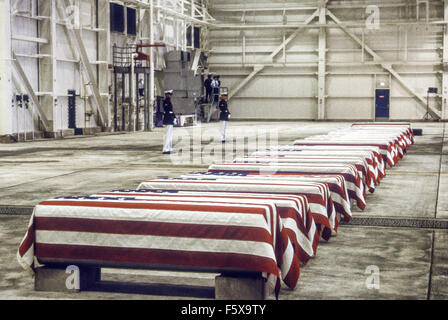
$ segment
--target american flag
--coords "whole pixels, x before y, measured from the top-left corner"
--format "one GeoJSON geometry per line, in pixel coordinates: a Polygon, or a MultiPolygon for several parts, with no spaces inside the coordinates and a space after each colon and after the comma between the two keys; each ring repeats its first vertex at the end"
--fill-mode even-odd
{"type": "Polygon", "coordinates": [[[392,124],[377,123],[373,124],[354,124],[350,129],[351,133],[364,134],[365,136],[376,137],[390,137],[395,138],[398,142],[403,152],[405,152],[408,147],[415,143],[415,139],[413,131],[410,124],[404,125],[396,124],[392,124]]]}
{"type": "Polygon", "coordinates": [[[327,146],[331,145],[340,146],[375,146],[380,148],[384,157],[388,164],[392,167],[406,154],[407,150],[414,142],[413,136],[409,128],[386,126],[381,127],[357,126],[353,126],[350,128],[331,132],[326,135],[313,136],[305,139],[297,140],[294,143],[295,146],[327,146]]]}
{"type": "Polygon", "coordinates": [[[326,183],[329,188],[331,197],[335,207],[336,213],[343,217],[345,222],[349,222],[352,217],[350,200],[348,194],[344,177],[342,176],[307,175],[293,176],[278,176],[274,175],[266,176],[250,175],[246,173],[224,172],[215,173],[211,172],[193,172],[186,175],[182,175],[181,178],[185,178],[206,179],[213,178],[221,180],[226,179],[228,180],[243,179],[247,181],[265,182],[269,183],[274,182],[287,183],[306,183],[313,182],[326,183]]]}
{"type": "Polygon", "coordinates": [[[299,263],[292,244],[274,203],[250,203],[226,202],[162,201],[140,200],[133,197],[89,197],[58,198],[45,201],[36,206],[30,221],[30,227],[20,246],[18,253],[19,262],[25,267],[32,268],[36,267],[34,261],[44,264],[63,262],[67,264],[88,263],[103,266],[122,266],[145,267],[183,266],[208,271],[232,271],[261,272],[275,287],[277,295],[279,288],[278,276],[291,288],[295,288],[299,275],[299,263]]]}
{"type": "Polygon", "coordinates": [[[394,167],[398,159],[398,152],[396,149],[397,147],[395,143],[391,141],[387,142],[369,139],[362,140],[358,139],[322,139],[324,138],[316,139],[310,140],[296,140],[294,143],[295,146],[344,146],[375,146],[380,149],[384,159],[390,167],[394,167]]]}
{"type": "Polygon", "coordinates": [[[360,130],[381,131],[386,131],[393,132],[399,130],[405,134],[411,142],[411,144],[415,144],[415,138],[413,130],[410,123],[402,123],[398,122],[394,123],[388,122],[377,122],[373,123],[356,123],[352,124],[352,128],[357,130],[362,129],[360,130]]]}
{"type": "Polygon", "coordinates": [[[239,157],[234,159],[233,163],[266,163],[272,165],[276,163],[312,164],[318,164],[322,165],[329,164],[352,164],[357,168],[365,187],[369,189],[373,193],[375,189],[375,185],[378,183],[377,178],[378,175],[375,175],[375,169],[373,165],[369,165],[366,160],[360,157],[349,157],[309,156],[302,156],[298,155],[294,156],[276,155],[278,156],[271,155],[269,156],[253,156],[239,157]]]}
{"type": "Polygon", "coordinates": [[[246,173],[250,175],[277,175],[281,176],[320,175],[340,175],[344,177],[346,182],[349,198],[355,201],[360,209],[364,210],[366,206],[365,193],[365,189],[358,171],[353,165],[347,164],[329,164],[325,165],[313,164],[288,164],[278,163],[273,165],[265,164],[246,164],[224,163],[222,164],[214,164],[209,167],[209,172],[227,172],[246,173]]]}
{"type": "Polygon", "coordinates": [[[257,151],[250,154],[253,156],[308,156],[317,156],[340,157],[351,157],[353,156],[365,158],[368,163],[378,170],[378,178],[379,182],[386,175],[384,159],[379,148],[372,146],[286,146],[269,147],[266,151],[257,151]]]}
{"type": "Polygon", "coordinates": [[[283,225],[291,240],[294,246],[296,255],[303,264],[307,263],[309,259],[315,255],[319,241],[319,236],[313,219],[308,201],[305,196],[288,196],[264,194],[240,193],[222,193],[216,192],[182,191],[149,190],[117,190],[109,192],[101,193],[94,195],[101,197],[132,196],[139,200],[165,200],[178,201],[211,202],[221,202],[225,203],[230,201],[238,203],[256,203],[265,204],[267,201],[269,204],[274,203],[279,214],[282,220],[283,225]]]}
{"type": "Polygon", "coordinates": [[[218,163],[211,166],[207,172],[197,172],[173,179],[159,179],[142,182],[137,190],[117,190],[84,197],[64,197],[47,200],[36,206],[29,223],[27,232],[18,250],[17,257],[22,266],[31,271],[44,264],[91,264],[104,267],[166,268],[181,267],[185,270],[211,272],[238,272],[261,273],[278,297],[281,278],[289,288],[295,288],[300,274],[299,261],[305,265],[315,254],[321,237],[327,240],[337,231],[340,219],[349,221],[351,217],[351,201],[363,210],[366,205],[366,188],[372,192],[386,174],[386,163],[392,167],[400,160],[415,141],[410,123],[355,123],[349,128],[333,131],[328,134],[295,141],[293,146],[280,146],[235,159],[233,163],[218,163]]]}
{"type": "Polygon", "coordinates": [[[283,157],[287,158],[291,157],[295,158],[296,157],[315,160],[316,159],[340,159],[361,158],[370,171],[374,173],[374,181],[375,185],[379,184],[381,180],[385,175],[384,166],[384,162],[381,156],[378,158],[373,152],[365,151],[318,151],[306,150],[286,151],[274,150],[272,151],[258,151],[251,154],[251,157],[283,157]]]}
{"type": "Polygon", "coordinates": [[[328,186],[324,183],[305,183],[285,184],[273,182],[258,181],[230,180],[221,180],[212,178],[204,179],[172,178],[174,179],[161,179],[142,182],[137,189],[142,190],[159,190],[157,189],[184,191],[205,191],[239,193],[252,193],[292,195],[303,195],[307,197],[315,223],[321,228],[322,236],[326,241],[330,238],[332,230],[337,231],[335,210],[328,186]]]}

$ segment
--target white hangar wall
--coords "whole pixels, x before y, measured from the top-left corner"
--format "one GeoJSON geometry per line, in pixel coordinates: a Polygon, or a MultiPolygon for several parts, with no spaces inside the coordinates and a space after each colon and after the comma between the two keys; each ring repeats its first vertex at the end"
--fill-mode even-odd
{"type": "MultiPolygon", "coordinates": [[[[112,130],[113,84],[111,67],[112,63],[113,45],[122,46],[133,45],[137,43],[165,45],[164,47],[142,49],[144,53],[154,57],[148,62],[150,73],[149,100],[154,102],[155,96],[163,94],[163,70],[166,66],[164,54],[170,51],[180,51],[193,53],[191,58],[196,58],[203,48],[194,47],[194,35],[188,35],[188,31],[193,27],[201,27],[200,35],[201,45],[206,42],[206,27],[214,20],[207,12],[208,0],[0,0],[0,20],[6,22],[0,26],[0,33],[6,44],[0,48],[0,91],[2,98],[0,106],[0,139],[28,139],[31,134],[57,136],[61,134],[72,134],[68,122],[68,90],[76,90],[76,129],[88,128],[84,133],[101,130],[112,130]],[[111,32],[110,3],[134,9],[136,18],[136,32],[133,36],[126,31],[127,11],[124,15],[125,32],[111,32]],[[25,111],[24,104],[20,100],[23,95],[29,95],[29,109],[25,111]]],[[[127,82],[124,90],[128,91],[130,86],[127,82]]],[[[133,96],[132,106],[138,103],[133,96]]]]}
{"type": "Polygon", "coordinates": [[[443,118],[447,118],[444,102],[446,82],[443,70],[444,40],[444,1],[429,1],[428,21],[426,18],[426,6],[420,4],[419,11],[420,18],[417,22],[416,1],[374,1],[378,6],[380,21],[379,29],[366,28],[366,22],[371,15],[365,11],[370,1],[329,1],[322,8],[331,12],[319,20],[319,10],[311,22],[306,20],[319,8],[318,1],[280,1],[254,0],[236,1],[213,0],[209,10],[219,26],[210,30],[210,71],[221,75],[223,86],[229,87],[231,94],[230,103],[233,119],[359,119],[372,120],[375,116],[375,90],[382,81],[390,90],[390,119],[422,119],[426,111],[426,94],[428,87],[437,87],[440,95],[431,95],[430,104],[443,118]],[[293,40],[282,46],[283,40],[288,38],[301,27],[293,40]],[[342,22],[349,35],[337,25],[332,16],[342,22]],[[369,49],[382,58],[381,63],[369,53],[369,49]],[[386,62],[393,69],[392,73],[381,65],[386,62]],[[277,48],[277,55],[272,59],[268,58],[277,48]]]}
{"type": "MultiPolygon", "coordinates": [[[[68,129],[68,90],[74,90],[79,95],[76,99],[76,126],[81,128],[98,126],[94,118],[86,119],[85,112],[92,109],[91,94],[88,82],[83,74],[79,54],[74,48],[73,39],[67,31],[67,24],[65,12],[70,16],[71,11],[65,9],[64,1],[55,0],[51,1],[37,0],[11,0],[11,28],[12,50],[15,54],[19,63],[41,106],[49,122],[48,132],[60,132],[68,129]]],[[[74,2],[79,10],[79,23],[81,27],[81,35],[88,58],[92,65],[95,83],[103,81],[97,77],[107,66],[107,61],[101,59],[103,54],[98,38],[109,31],[99,26],[100,20],[97,16],[97,6],[107,3],[103,0],[96,1],[78,0],[74,2]]],[[[23,108],[15,107],[13,113],[12,134],[39,131],[38,122],[33,122],[33,112],[25,112],[23,108]]],[[[14,78],[13,95],[27,92],[26,84],[20,74],[13,68],[14,78]]],[[[100,94],[106,102],[108,93],[103,85],[100,94]]],[[[100,77],[107,79],[107,73],[100,77]]],[[[31,100],[30,109],[34,105],[31,100]]]]}

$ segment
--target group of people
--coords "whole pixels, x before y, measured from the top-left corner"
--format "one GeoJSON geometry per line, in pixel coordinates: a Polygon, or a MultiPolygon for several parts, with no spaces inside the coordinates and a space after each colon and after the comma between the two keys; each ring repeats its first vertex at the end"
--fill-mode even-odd
{"type": "Polygon", "coordinates": [[[220,92],[221,83],[219,75],[216,75],[208,74],[207,78],[204,82],[204,86],[206,95],[205,96],[205,103],[217,103],[219,98],[220,92]],[[212,78],[213,75],[213,80],[212,78]]]}
{"type": "MultiPolygon", "coordinates": [[[[166,132],[164,145],[163,150],[163,154],[170,154],[174,153],[172,140],[173,136],[173,129],[176,117],[171,99],[173,95],[174,91],[172,90],[166,90],[165,93],[165,98],[163,104],[164,112],[163,123],[166,127],[166,132]]],[[[227,91],[221,94],[220,99],[218,105],[220,111],[220,115],[219,119],[221,122],[221,139],[222,143],[226,143],[226,135],[227,123],[230,117],[230,113],[227,102],[228,95],[227,91]]],[[[219,90],[218,93],[219,96],[219,90]]]]}

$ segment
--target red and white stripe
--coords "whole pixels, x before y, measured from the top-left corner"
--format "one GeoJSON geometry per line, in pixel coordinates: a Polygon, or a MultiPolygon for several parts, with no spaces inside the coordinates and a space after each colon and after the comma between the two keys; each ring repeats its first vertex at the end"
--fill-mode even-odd
{"type": "Polygon", "coordinates": [[[345,179],[348,192],[350,199],[356,201],[357,205],[360,209],[364,210],[366,206],[365,196],[365,189],[358,171],[353,165],[347,164],[329,164],[325,165],[311,164],[286,164],[278,163],[273,165],[267,164],[245,164],[226,163],[222,164],[214,164],[209,167],[209,172],[225,172],[246,173],[250,175],[280,175],[284,176],[311,175],[342,175],[345,179]]]}
{"type": "MultiPolygon", "coordinates": [[[[278,176],[274,175],[268,176],[249,175],[229,174],[202,172],[192,173],[186,175],[182,175],[181,178],[192,179],[190,178],[201,179],[210,179],[210,178],[222,180],[228,180],[243,179],[247,181],[251,180],[268,182],[269,183],[274,181],[284,183],[301,183],[318,182],[327,184],[329,188],[331,197],[335,207],[336,212],[340,217],[342,216],[345,222],[349,222],[352,216],[351,207],[345,180],[344,176],[320,175],[305,175],[295,176],[291,175],[285,176],[278,176]]],[[[334,223],[337,224],[339,220],[334,223]]]]}
{"type": "Polygon", "coordinates": [[[37,260],[48,263],[54,261],[89,261],[102,264],[170,265],[261,272],[266,275],[281,276],[288,287],[295,288],[299,275],[298,260],[274,204],[260,204],[222,203],[212,202],[206,203],[139,200],[121,200],[89,197],[78,199],[56,199],[45,201],[36,206],[31,221],[31,230],[20,246],[18,255],[20,263],[32,267],[29,257],[35,256],[37,260]]]}
{"type": "Polygon", "coordinates": [[[407,150],[414,142],[412,131],[409,126],[367,126],[357,125],[349,128],[336,130],[328,133],[327,135],[317,135],[301,140],[296,140],[295,145],[315,143],[322,145],[334,144],[351,145],[364,145],[367,143],[375,146],[379,146],[383,151],[383,155],[386,157],[388,164],[392,167],[406,154],[407,150]]]}
{"type": "Polygon", "coordinates": [[[386,175],[384,158],[379,147],[371,146],[309,146],[305,145],[301,146],[284,145],[284,146],[271,147],[266,150],[268,151],[258,151],[253,153],[252,155],[261,156],[272,154],[287,155],[324,155],[337,157],[338,156],[362,156],[373,157],[373,163],[378,170],[379,180],[380,180],[386,175]]]}
{"type": "Polygon", "coordinates": [[[315,255],[318,242],[318,235],[316,236],[316,227],[313,220],[307,199],[303,196],[296,196],[284,197],[272,195],[226,193],[210,192],[187,192],[187,191],[172,193],[173,192],[153,191],[140,191],[128,190],[126,191],[116,191],[97,194],[93,196],[107,197],[128,196],[134,197],[138,200],[160,200],[204,202],[208,203],[215,202],[226,203],[230,201],[238,203],[247,204],[255,203],[259,204],[274,203],[281,218],[284,227],[294,245],[296,254],[301,262],[306,264],[310,258],[315,255]]]}
{"type": "Polygon", "coordinates": [[[193,191],[226,192],[242,192],[270,194],[295,195],[303,195],[307,197],[314,220],[316,224],[322,226],[322,238],[328,240],[334,227],[331,222],[335,213],[334,205],[329,192],[328,185],[321,183],[299,183],[288,185],[273,182],[232,180],[204,179],[184,179],[177,178],[173,179],[163,179],[147,181],[141,183],[138,188],[140,190],[161,190],[193,191]]]}
{"type": "Polygon", "coordinates": [[[371,146],[378,147],[381,151],[381,153],[391,168],[395,165],[398,160],[398,152],[396,152],[396,148],[395,144],[391,141],[378,140],[366,139],[362,140],[358,139],[351,139],[347,138],[343,139],[329,139],[328,137],[324,138],[315,138],[311,139],[301,140],[296,140],[294,143],[295,146],[342,146],[346,147],[351,146],[355,147],[362,146],[371,146]]]}
{"type": "Polygon", "coordinates": [[[344,157],[314,156],[302,156],[298,155],[292,156],[276,156],[272,155],[268,156],[252,156],[240,157],[235,158],[233,162],[236,163],[266,163],[272,165],[278,163],[310,164],[318,164],[322,165],[331,164],[351,164],[356,167],[363,181],[365,187],[369,189],[373,194],[377,181],[373,165],[369,165],[366,160],[360,157],[344,157]]]}
{"type": "Polygon", "coordinates": [[[383,130],[393,131],[399,129],[403,131],[407,136],[412,144],[416,143],[415,142],[415,138],[413,130],[411,126],[411,123],[398,123],[380,122],[377,122],[373,123],[355,123],[351,126],[357,129],[370,130],[376,130],[385,131],[383,130]]]}
{"type": "Polygon", "coordinates": [[[373,172],[374,176],[374,181],[375,185],[379,184],[381,180],[384,176],[383,172],[385,168],[379,169],[384,163],[381,156],[379,159],[381,159],[381,164],[378,160],[374,153],[369,151],[331,151],[305,150],[287,151],[273,150],[271,151],[258,151],[251,154],[251,156],[264,157],[295,157],[318,158],[349,158],[354,157],[363,159],[364,163],[369,167],[369,170],[373,172]]]}

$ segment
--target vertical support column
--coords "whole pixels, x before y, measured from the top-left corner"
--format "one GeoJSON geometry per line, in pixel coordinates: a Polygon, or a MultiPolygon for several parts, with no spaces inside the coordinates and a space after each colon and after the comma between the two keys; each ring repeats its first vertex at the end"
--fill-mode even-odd
{"type": "MultiPolygon", "coordinates": [[[[195,35],[194,28],[195,30],[195,26],[192,22],[191,27],[191,49],[194,50],[195,48],[194,44],[195,42],[195,35]]],[[[195,16],[195,7],[194,0],[191,0],[191,13],[190,13],[192,18],[196,17],[195,16]]]]}
{"type": "Polygon", "coordinates": [[[113,120],[114,128],[114,132],[117,132],[118,130],[118,119],[117,115],[118,111],[118,83],[118,74],[115,70],[114,72],[114,110],[113,108],[114,116],[114,122],[113,120]]]}
{"type": "MultiPolygon", "coordinates": [[[[102,30],[98,35],[97,39],[98,45],[98,60],[103,62],[111,61],[110,34],[110,6],[108,0],[98,0],[96,9],[97,19],[97,27],[102,30]]],[[[99,77],[98,82],[102,103],[105,107],[106,111],[106,118],[104,122],[104,126],[110,128],[112,119],[111,114],[111,108],[108,95],[104,94],[109,92],[109,85],[111,80],[111,76],[107,63],[102,63],[97,67],[99,68],[98,77],[99,77]]]]}
{"type": "Polygon", "coordinates": [[[143,130],[147,131],[152,130],[151,124],[150,121],[150,112],[151,107],[149,94],[151,82],[150,84],[150,77],[149,73],[144,73],[144,77],[145,91],[144,89],[145,94],[144,98],[145,102],[144,112],[145,118],[143,130]]]}
{"type": "Polygon", "coordinates": [[[55,88],[57,81],[57,74],[56,70],[57,66],[56,53],[57,48],[55,39],[56,37],[56,22],[55,1],[53,0],[39,1],[39,16],[46,16],[51,18],[49,19],[45,19],[39,22],[39,36],[48,40],[47,43],[43,43],[39,44],[39,52],[44,55],[48,55],[39,60],[39,91],[51,93],[41,97],[41,104],[43,113],[45,114],[48,120],[49,127],[47,131],[52,132],[56,132],[54,117],[55,107],[57,98],[55,95],[55,88]]]}
{"type": "MultiPolygon", "coordinates": [[[[155,68],[154,59],[154,47],[150,47],[150,60],[149,91],[149,131],[153,131],[154,125],[154,114],[155,92],[155,73],[154,66],[155,68]]],[[[154,0],[150,0],[150,10],[149,17],[150,31],[149,29],[150,35],[150,44],[153,45],[155,40],[154,29],[155,24],[154,21],[154,0]]]]}
{"type": "MultiPolygon", "coordinates": [[[[318,55],[318,120],[324,120],[326,117],[326,60],[326,27],[321,27],[319,31],[318,55]]],[[[326,24],[326,6],[327,0],[319,0],[319,24],[326,24]]]]}
{"type": "MultiPolygon", "coordinates": [[[[442,87],[442,103],[441,120],[448,120],[448,108],[447,104],[448,94],[448,26],[444,24],[443,29],[443,64],[442,87]]],[[[444,0],[444,20],[446,21],[448,18],[448,0],[444,0]]]]}
{"type": "Polygon", "coordinates": [[[132,52],[131,58],[130,71],[128,79],[129,81],[129,93],[128,97],[129,101],[128,108],[128,131],[130,132],[135,131],[135,122],[133,117],[135,108],[135,102],[134,98],[135,90],[134,88],[135,84],[134,85],[135,79],[135,67],[133,54],[132,52]]]}
{"type": "Polygon", "coordinates": [[[139,121],[140,105],[139,86],[139,81],[140,77],[138,72],[136,72],[135,75],[135,84],[134,88],[135,98],[135,122],[134,128],[135,131],[139,131],[139,121]]]}
{"type": "Polygon", "coordinates": [[[121,131],[125,131],[126,129],[126,118],[125,109],[126,91],[126,73],[123,72],[121,77],[122,81],[121,103],[121,131]]]}
{"type": "Polygon", "coordinates": [[[0,96],[3,103],[0,104],[0,135],[9,135],[13,133],[12,124],[12,108],[10,102],[12,98],[12,73],[11,28],[11,23],[10,0],[0,0],[0,22],[0,39],[3,39],[2,44],[0,47],[0,96]]]}
{"type": "Polygon", "coordinates": [[[246,61],[246,36],[245,31],[241,31],[242,37],[242,66],[245,67],[246,61]]]}

